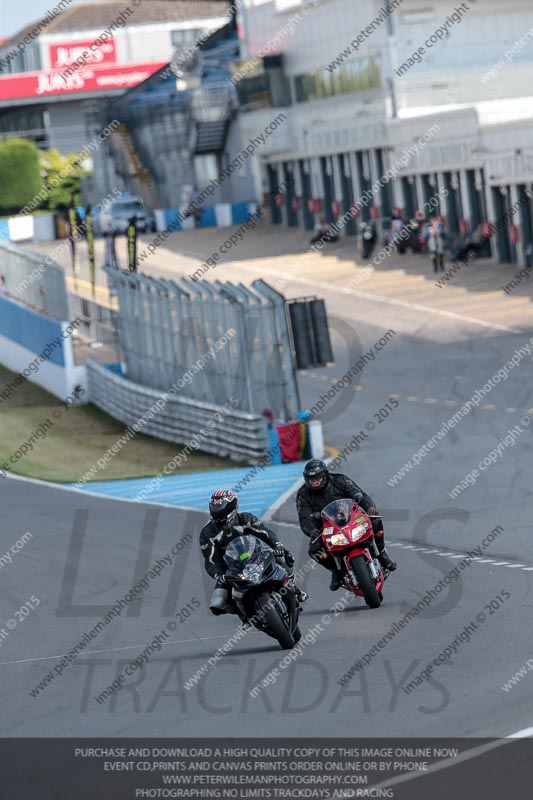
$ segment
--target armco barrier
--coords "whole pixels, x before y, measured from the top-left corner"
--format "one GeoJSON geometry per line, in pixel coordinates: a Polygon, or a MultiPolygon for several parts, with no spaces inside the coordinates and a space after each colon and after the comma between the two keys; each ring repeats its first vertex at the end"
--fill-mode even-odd
{"type": "Polygon", "coordinates": [[[154,415],[143,424],[139,432],[182,445],[192,444],[191,448],[234,460],[254,464],[269,462],[269,448],[266,421],[264,417],[234,410],[228,405],[224,407],[185,398],[178,394],[168,396],[162,408],[155,410],[154,406],[157,401],[165,399],[165,393],[147,388],[127,380],[89,358],[87,364],[89,396],[90,401],[116,419],[131,427],[138,422],[150,409],[154,409],[154,415]]]}
{"type": "MultiPolygon", "coordinates": [[[[19,242],[30,242],[53,241],[56,237],[55,218],[53,214],[45,215],[17,215],[0,221],[0,240],[6,240],[14,243],[19,242]]],[[[255,201],[239,203],[224,203],[202,206],[199,210],[199,227],[224,227],[238,224],[258,215],[260,205],[255,201]]],[[[169,229],[175,231],[195,228],[195,220],[193,215],[186,216],[187,206],[183,206],[178,209],[155,209],[156,230],[160,232],[169,229]]],[[[80,216],[83,220],[86,212],[82,207],[76,207],[80,216]]]]}
{"type": "MultiPolygon", "coordinates": [[[[235,225],[258,215],[259,206],[256,201],[234,204],[226,203],[216,204],[212,206],[202,206],[199,210],[199,227],[225,227],[235,225]]],[[[156,209],[156,223],[158,231],[167,229],[180,230],[195,227],[194,216],[191,214],[184,218],[187,206],[177,209],[156,209]]]]}

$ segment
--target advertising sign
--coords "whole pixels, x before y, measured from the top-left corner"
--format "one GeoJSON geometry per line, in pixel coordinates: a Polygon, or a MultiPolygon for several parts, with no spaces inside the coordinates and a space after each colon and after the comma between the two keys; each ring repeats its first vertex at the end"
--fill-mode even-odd
{"type": "Polygon", "coordinates": [[[0,76],[0,100],[23,98],[37,98],[64,94],[99,90],[126,89],[135,86],[148,78],[156,71],[164,66],[166,62],[157,62],[94,68],[93,67],[81,68],[70,76],[64,78],[59,70],[52,70],[5,76],[0,76]]]}
{"type": "Polygon", "coordinates": [[[62,69],[74,63],[79,58],[83,58],[88,67],[105,63],[116,63],[117,59],[115,39],[111,38],[99,45],[95,45],[93,40],[80,40],[49,44],[50,69],[62,69]]]}

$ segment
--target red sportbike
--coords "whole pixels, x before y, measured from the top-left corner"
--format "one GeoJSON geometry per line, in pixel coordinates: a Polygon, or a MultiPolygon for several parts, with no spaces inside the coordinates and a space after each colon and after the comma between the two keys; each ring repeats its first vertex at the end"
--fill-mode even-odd
{"type": "Polygon", "coordinates": [[[370,517],[358,505],[353,499],[339,499],[326,506],[321,513],[323,526],[322,539],[326,549],[335,559],[339,571],[343,573],[345,586],[357,595],[362,596],[370,608],[378,608],[383,600],[382,588],[389,571],[384,572],[377,557],[378,553],[370,517]]]}

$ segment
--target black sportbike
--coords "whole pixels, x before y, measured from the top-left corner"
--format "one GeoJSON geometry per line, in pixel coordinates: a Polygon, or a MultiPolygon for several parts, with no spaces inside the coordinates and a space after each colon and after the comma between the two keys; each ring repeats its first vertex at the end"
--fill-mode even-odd
{"type": "Polygon", "coordinates": [[[301,609],[285,568],[277,562],[274,552],[270,547],[252,535],[243,535],[231,541],[223,555],[227,566],[226,578],[231,587],[232,598],[245,620],[278,641],[282,649],[290,649],[300,640],[301,634],[298,624],[301,609]]]}

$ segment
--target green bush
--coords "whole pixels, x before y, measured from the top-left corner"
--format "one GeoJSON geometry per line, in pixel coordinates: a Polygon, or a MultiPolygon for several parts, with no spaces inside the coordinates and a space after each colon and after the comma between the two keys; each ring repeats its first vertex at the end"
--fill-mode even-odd
{"type": "Polygon", "coordinates": [[[28,204],[41,190],[43,185],[40,171],[39,152],[34,143],[20,138],[13,138],[0,141],[0,210],[6,213],[15,213],[28,204]]]}
{"type": "Polygon", "coordinates": [[[41,169],[43,171],[46,195],[42,205],[52,211],[69,206],[72,199],[76,205],[81,205],[80,186],[80,179],[85,173],[80,164],[80,156],[76,154],[62,155],[56,148],[40,152],[41,169]]]}

